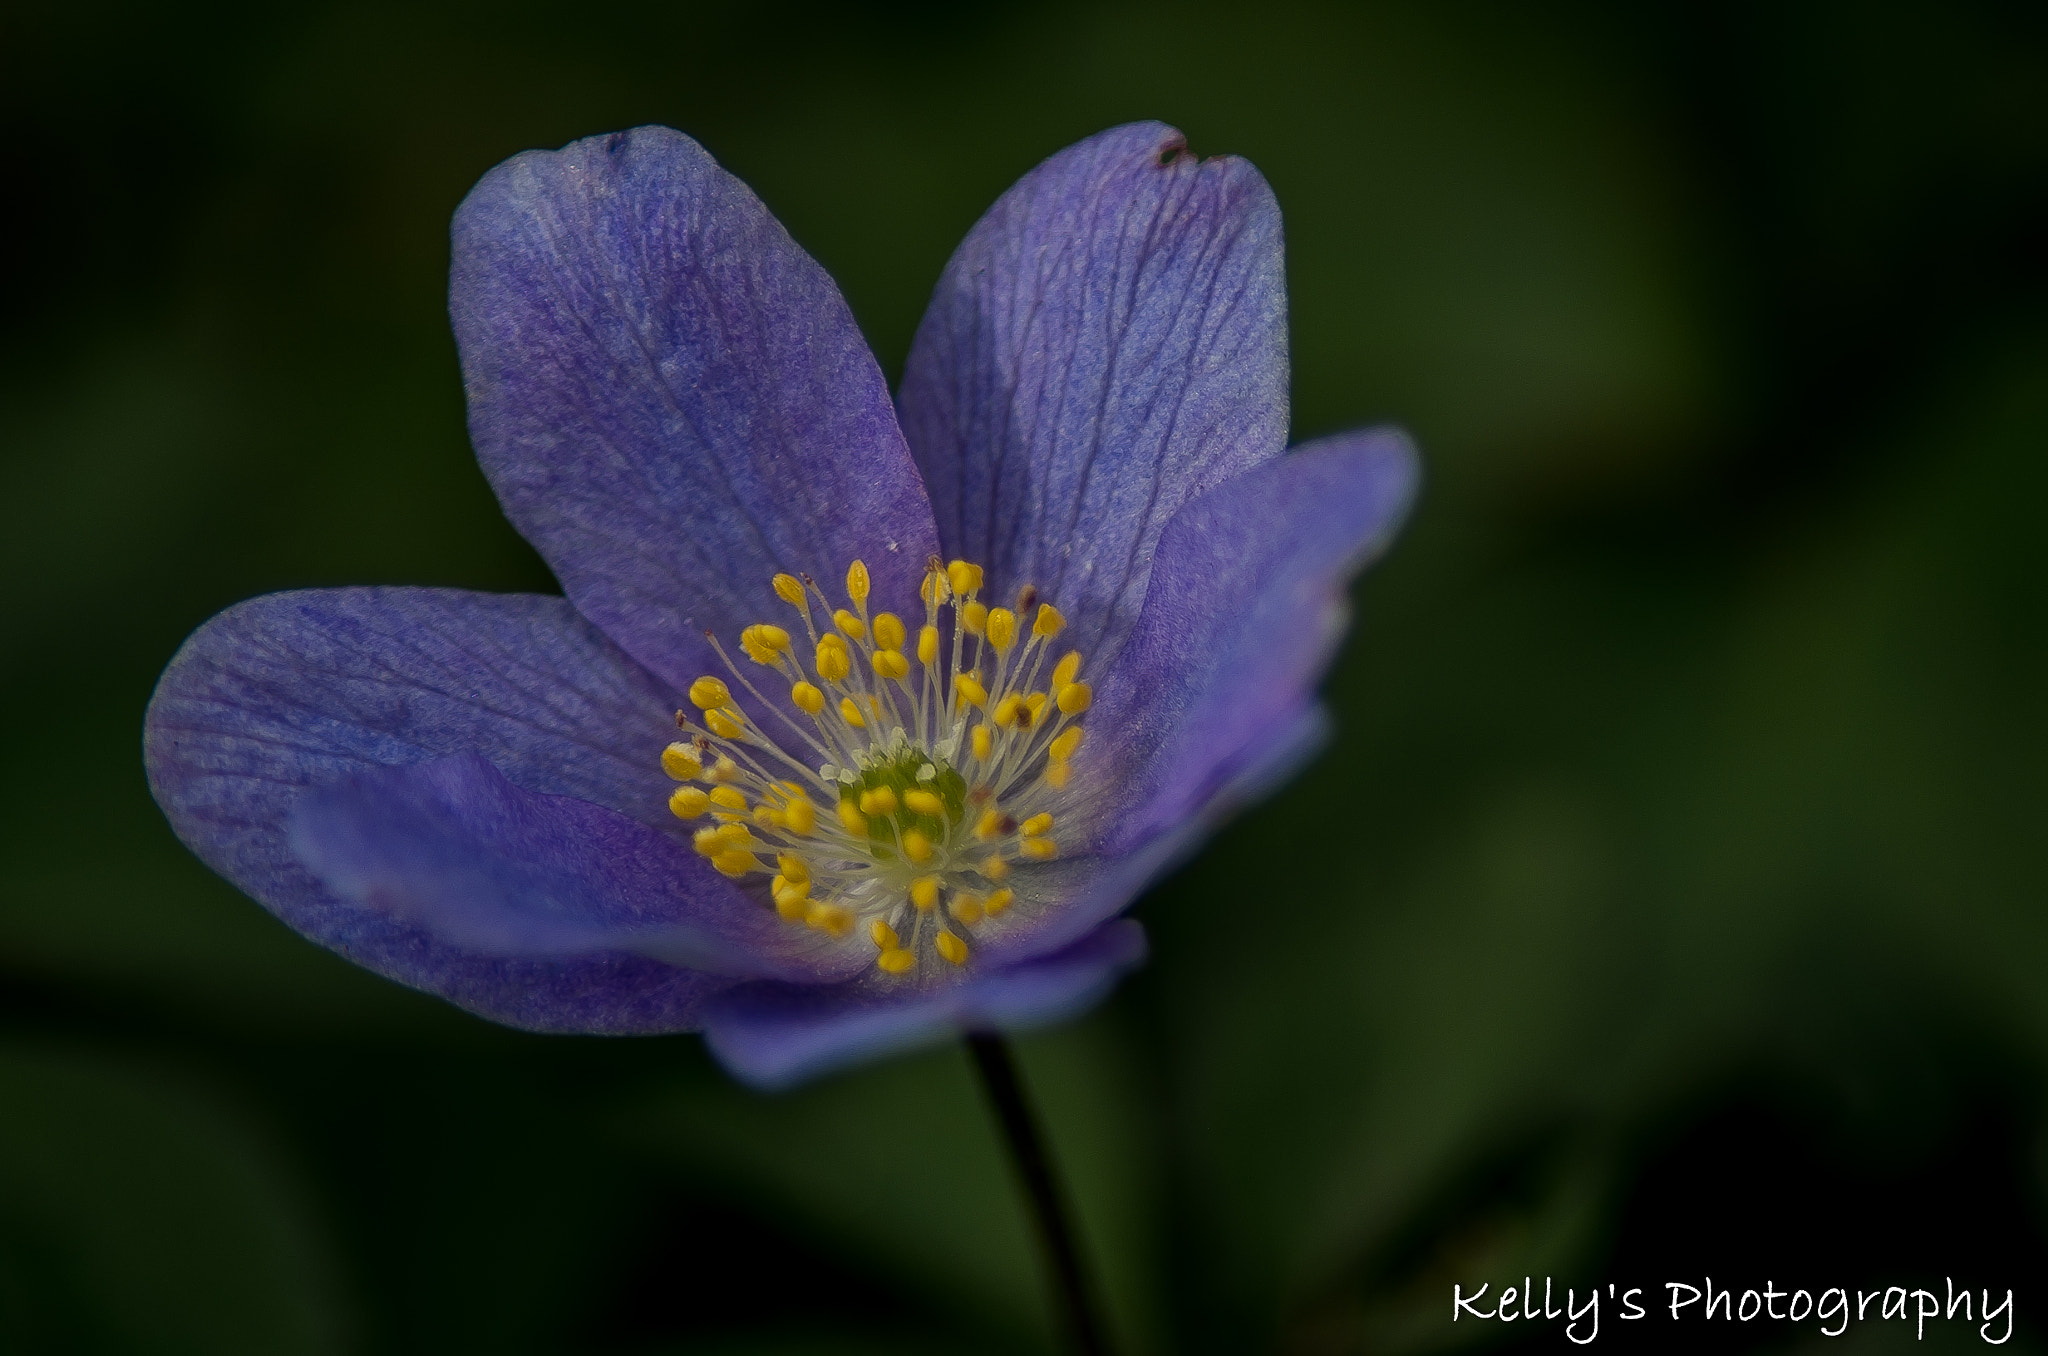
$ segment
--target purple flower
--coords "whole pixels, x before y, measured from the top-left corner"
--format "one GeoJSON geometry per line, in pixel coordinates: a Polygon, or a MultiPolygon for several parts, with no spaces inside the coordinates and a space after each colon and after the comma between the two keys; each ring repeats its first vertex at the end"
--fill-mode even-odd
{"type": "Polygon", "coordinates": [[[148,710],[144,745],[153,794],[198,856],[303,934],[377,972],[522,1029],[598,1033],[701,1031],[742,1079],[771,1086],[959,1028],[1013,1028],[1090,1005],[1144,955],[1143,931],[1122,910],[1224,811],[1286,772],[1314,743],[1322,721],[1312,692],[1342,630],[1346,581],[1389,536],[1413,491],[1414,456],[1396,432],[1342,435],[1285,453],[1288,378],[1279,211],[1261,176],[1240,159],[1195,160],[1175,130],[1145,123],[1106,132],[1058,154],[1022,179],[969,234],[940,279],[895,404],[838,290],[748,190],[684,135],[652,127],[514,157],[481,180],[454,217],[451,304],[478,457],[512,521],[555,569],[566,598],[397,587],[312,590],[253,598],[210,620],[174,656],[148,710]]]}

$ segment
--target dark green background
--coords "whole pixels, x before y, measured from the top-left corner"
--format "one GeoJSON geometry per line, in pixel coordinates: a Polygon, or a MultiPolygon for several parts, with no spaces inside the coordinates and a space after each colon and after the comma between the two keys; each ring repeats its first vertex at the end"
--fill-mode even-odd
{"type": "MultiPolygon", "coordinates": [[[[384,582],[547,590],[548,574],[501,518],[469,451],[444,295],[449,212],[484,169],[518,150],[655,120],[687,130],[749,183],[835,275],[892,373],[951,245],[1000,190],[1047,153],[1115,122],[1155,116],[1262,167],[1287,214],[1298,437],[1394,419],[1419,437],[1428,483],[1409,532],[1358,591],[1359,622],[1328,687],[1341,733],[1314,769],[1141,903],[1156,959],[1093,1017],[1022,1043],[1129,1353],[1426,1351],[1504,1336],[1448,1317],[1452,1281],[1885,1283],[2019,1286],[2022,1349],[2043,1341],[2048,1124],[2048,24],[2039,5],[1925,3],[891,6],[310,4],[258,9],[29,0],[0,16],[1,331],[0,1348],[36,1352],[1020,1352],[1049,1341],[1029,1239],[963,1056],[932,1052],[763,1099],[728,1083],[691,1038],[604,1042],[503,1032],[352,968],[289,933],[182,851],[145,793],[137,733],[152,681],[184,633],[234,599],[291,586],[384,582]]],[[[1595,1349],[1904,1349],[1897,1325],[1828,1343],[1806,1327],[1616,1328],[1595,1349]]],[[[1505,1336],[1564,1350],[1554,1326],[1505,1336]]]]}

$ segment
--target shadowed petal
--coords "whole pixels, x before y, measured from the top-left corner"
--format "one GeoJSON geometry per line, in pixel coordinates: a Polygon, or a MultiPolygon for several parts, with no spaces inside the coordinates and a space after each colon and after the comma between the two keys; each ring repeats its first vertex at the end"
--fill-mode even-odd
{"type": "Polygon", "coordinates": [[[546,1029],[609,1031],[690,1029],[702,999],[727,983],[642,957],[598,956],[563,962],[531,962],[473,955],[415,932],[390,933],[370,951],[354,952],[338,936],[363,910],[339,898],[305,869],[286,837],[291,815],[307,789],[338,784],[366,770],[481,750],[520,788],[593,802],[654,825],[674,821],[664,806],[670,784],[655,760],[672,733],[672,696],[559,598],[420,589],[344,589],[278,594],[247,601],[210,620],[184,644],[161,678],[145,721],[145,755],[152,792],[179,836],[203,861],[298,930],[395,979],[437,992],[510,1024],[546,1029]]]}
{"type": "Polygon", "coordinates": [[[645,665],[678,686],[715,667],[701,641],[706,628],[726,638],[777,607],[768,582],[775,571],[809,572],[830,589],[855,556],[870,564],[879,605],[907,610],[936,539],[923,486],[902,439],[882,376],[835,285],[752,194],[687,136],[652,126],[515,157],[486,174],[455,214],[450,298],[479,458],[515,526],[541,551],[580,610],[645,665]]]}
{"type": "Polygon", "coordinates": [[[1314,727],[1314,690],[1345,628],[1347,581],[1388,542],[1413,496],[1417,469],[1412,446],[1398,432],[1379,430],[1311,443],[1188,504],[1163,533],[1143,614],[1112,672],[1096,686],[1103,696],[1089,718],[1101,741],[1076,759],[1076,773],[1115,791],[1101,809],[1100,850],[1113,854],[1131,850],[1189,820],[1222,788],[1301,741],[1300,731],[1314,727]]]}
{"type": "Polygon", "coordinates": [[[519,790],[482,756],[472,752],[404,767],[365,769],[337,785],[314,788],[301,797],[291,817],[288,839],[302,861],[336,895],[369,915],[340,921],[352,950],[392,923],[414,927],[457,948],[484,956],[569,959],[603,951],[626,951],[719,975],[826,982],[848,978],[868,966],[868,952],[781,921],[764,901],[747,896],[691,848],[664,833],[586,801],[519,790]]]}
{"type": "Polygon", "coordinates": [[[749,1084],[766,1089],[786,1087],[835,1068],[941,1040],[969,1029],[1018,1030],[1055,1022],[1084,1010],[1105,996],[1120,975],[1143,962],[1146,946],[1142,928],[1132,920],[1117,920],[1056,953],[981,974],[954,986],[893,992],[886,983],[864,982],[829,987],[758,983],[733,988],[711,1004],[705,1015],[706,1044],[729,1070],[749,1084]]]}
{"type": "Polygon", "coordinates": [[[1067,613],[1075,643],[1099,661],[1110,659],[1145,599],[1154,548],[1164,525],[1190,497],[1282,453],[1288,426],[1285,305],[1280,218],[1271,193],[1251,164],[1227,157],[1198,163],[1175,130],[1150,122],[1113,129],[1059,153],[1027,175],[974,227],[945,270],[911,350],[900,400],[905,433],[924,471],[946,551],[987,564],[991,587],[1004,593],[1031,582],[1067,613]]]}

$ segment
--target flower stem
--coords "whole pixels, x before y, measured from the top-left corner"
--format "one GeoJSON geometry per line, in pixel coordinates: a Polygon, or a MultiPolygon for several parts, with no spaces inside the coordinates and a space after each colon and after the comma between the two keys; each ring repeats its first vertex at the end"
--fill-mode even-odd
{"type": "Polygon", "coordinates": [[[996,1033],[970,1033],[966,1039],[988,1096],[1001,1123],[1016,1168],[1030,1202],[1045,1259],[1056,1282],[1064,1323],[1072,1350],[1080,1356],[1105,1356],[1109,1350],[1055,1171],[1035,1117],[1027,1101],[1006,1041],[996,1033]]]}

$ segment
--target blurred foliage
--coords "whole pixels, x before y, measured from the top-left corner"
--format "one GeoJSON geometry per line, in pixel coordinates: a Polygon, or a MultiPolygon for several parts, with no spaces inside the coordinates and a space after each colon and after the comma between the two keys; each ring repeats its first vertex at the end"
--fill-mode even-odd
{"type": "MultiPolygon", "coordinates": [[[[1418,434],[1430,480],[1409,534],[1359,589],[1360,622],[1329,687],[1340,735],[1321,762],[1141,904],[1157,958],[1099,1014],[1023,1044],[1127,1352],[1409,1351],[1558,1337],[1448,1324],[1451,1281],[1791,1275],[1806,1285],[1956,1279],[2020,1289],[2021,1345],[2040,1350],[2048,1207],[2048,533],[2048,22],[2037,7],[1991,3],[1163,5],[936,6],[138,5],[22,0],[0,15],[9,296],[0,318],[0,686],[12,719],[0,805],[0,1346],[56,1352],[1039,1352],[1050,1340],[1027,1228],[963,1058],[941,1050],[764,1099],[729,1084],[692,1041],[546,1040],[493,1029],[303,944],[182,851],[143,789],[135,734],[153,679],[184,633],[231,600],[288,586],[380,582],[551,589],[474,468],[444,309],[447,216],[477,175],[513,151],[649,121],[686,129],[752,185],[840,282],[891,371],[951,245],[995,195],[1044,154],[1117,121],[1159,116],[1265,170],[1288,217],[1297,436],[1390,419],[1418,434]]],[[[1699,1349],[1793,1349],[1790,1334],[1741,1330],[1699,1349]]],[[[1899,1335],[1869,1328],[1840,1346],[1888,1350],[1899,1335]]]]}

